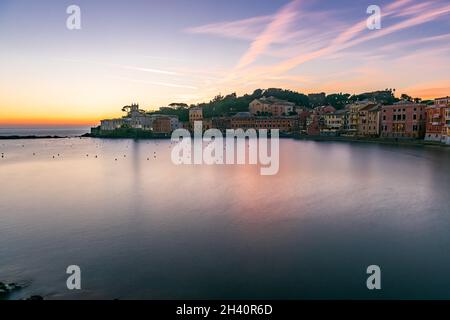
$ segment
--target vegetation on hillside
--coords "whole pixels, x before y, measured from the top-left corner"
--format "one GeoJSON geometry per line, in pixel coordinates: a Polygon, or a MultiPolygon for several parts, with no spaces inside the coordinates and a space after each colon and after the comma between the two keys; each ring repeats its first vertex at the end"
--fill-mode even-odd
{"type": "MultiPolygon", "coordinates": [[[[251,94],[246,94],[242,96],[237,96],[235,92],[224,96],[220,94],[214,97],[211,101],[188,106],[186,103],[172,103],[167,107],[163,107],[158,111],[151,113],[155,114],[177,115],[180,121],[188,121],[189,117],[189,108],[194,107],[203,107],[203,118],[207,118],[232,115],[238,112],[245,112],[249,110],[249,103],[255,99],[272,96],[276,98],[295,103],[298,106],[305,108],[311,108],[316,107],[316,103],[310,100],[307,95],[295,91],[276,88],[270,88],[268,89],[257,89],[251,94]]],[[[381,104],[388,105],[400,101],[400,99],[395,97],[395,89],[387,89],[383,90],[353,95],[346,93],[333,93],[325,96],[325,103],[332,106],[337,109],[343,109],[347,104],[358,101],[367,100],[371,100],[381,104]]],[[[413,98],[405,94],[401,94],[401,99],[410,101],[421,102],[420,98],[413,98]]]]}

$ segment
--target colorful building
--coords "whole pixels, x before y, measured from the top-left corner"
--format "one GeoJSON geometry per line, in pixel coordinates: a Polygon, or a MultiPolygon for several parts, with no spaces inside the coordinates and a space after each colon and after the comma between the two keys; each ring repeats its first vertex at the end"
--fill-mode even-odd
{"type": "Polygon", "coordinates": [[[320,128],[320,135],[325,136],[338,136],[343,132],[345,125],[345,119],[346,111],[344,110],[339,110],[334,112],[323,115],[324,120],[324,124],[322,128],[320,128]]]}
{"type": "Polygon", "coordinates": [[[189,120],[190,128],[193,129],[194,127],[194,122],[197,121],[202,121],[203,119],[203,109],[200,107],[193,107],[189,109],[189,120]]]}
{"type": "Polygon", "coordinates": [[[172,128],[171,117],[165,116],[158,116],[160,117],[156,117],[153,122],[153,132],[156,133],[160,133],[169,134],[172,132],[172,128]]]}
{"type": "Polygon", "coordinates": [[[257,116],[261,115],[280,116],[287,116],[294,112],[295,103],[290,102],[276,98],[271,96],[272,97],[261,97],[263,98],[253,100],[249,105],[249,110],[252,115],[257,115],[257,116]]]}
{"type": "Polygon", "coordinates": [[[389,105],[381,107],[381,138],[400,138],[423,139],[425,134],[426,114],[426,104],[419,104],[408,101],[402,101],[393,105],[389,105]]]}
{"type": "Polygon", "coordinates": [[[361,108],[359,112],[358,123],[358,128],[357,135],[365,137],[378,137],[380,134],[380,114],[381,106],[376,104],[370,104],[365,107],[361,108]]]}
{"type": "Polygon", "coordinates": [[[450,105],[446,110],[446,124],[447,132],[446,143],[450,145],[450,105]]]}
{"type": "Polygon", "coordinates": [[[444,143],[450,143],[450,118],[449,114],[450,102],[450,97],[445,97],[443,98],[439,98],[434,100],[434,105],[427,108],[427,120],[425,140],[432,141],[438,141],[444,143]]]}
{"type": "Polygon", "coordinates": [[[143,110],[139,109],[139,104],[132,104],[129,106],[124,106],[122,109],[123,112],[127,112],[127,115],[121,118],[101,120],[100,129],[104,131],[112,131],[116,129],[123,128],[129,128],[147,130],[152,130],[152,127],[154,118],[143,110]]]}
{"type": "Polygon", "coordinates": [[[350,104],[345,107],[346,112],[345,115],[345,135],[354,136],[358,135],[359,128],[360,124],[360,110],[369,106],[375,106],[375,102],[365,100],[363,101],[358,101],[354,103],[350,104]]]}
{"type": "MultiPolygon", "coordinates": [[[[231,129],[257,129],[255,130],[264,129],[278,129],[282,132],[286,133],[291,132],[298,130],[299,122],[297,116],[281,117],[263,117],[255,116],[248,112],[240,112],[230,118],[231,129]]],[[[224,118],[220,122],[224,123],[224,118]]]]}

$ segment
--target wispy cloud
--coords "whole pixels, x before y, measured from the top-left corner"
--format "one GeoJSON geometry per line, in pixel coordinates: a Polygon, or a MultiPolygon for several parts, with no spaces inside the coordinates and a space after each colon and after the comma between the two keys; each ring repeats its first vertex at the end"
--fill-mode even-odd
{"type": "Polygon", "coordinates": [[[401,0],[387,7],[383,14],[384,18],[395,14],[412,15],[412,17],[382,29],[374,31],[368,34],[364,33],[366,30],[366,19],[362,20],[352,25],[339,34],[328,44],[326,44],[320,49],[293,56],[283,61],[267,67],[260,68],[261,74],[273,73],[280,74],[288,71],[306,62],[332,54],[342,50],[350,48],[368,41],[383,37],[393,33],[420,25],[426,23],[450,13],[450,5],[437,5],[430,1],[426,2],[428,10],[423,11],[424,6],[415,7],[414,10],[409,7],[402,11],[403,6],[408,4],[412,1],[401,0]]]}
{"type": "Polygon", "coordinates": [[[164,82],[154,81],[143,80],[130,78],[117,76],[113,76],[112,78],[114,79],[126,81],[136,83],[138,83],[150,85],[162,86],[176,88],[194,89],[198,89],[197,87],[189,85],[173,83],[164,82]]]}
{"type": "Polygon", "coordinates": [[[274,18],[267,26],[263,32],[255,38],[247,52],[242,56],[236,68],[240,69],[254,62],[256,58],[266,50],[277,38],[282,37],[294,20],[297,15],[297,10],[301,0],[294,0],[281,8],[276,14],[274,18]]]}
{"type": "Polygon", "coordinates": [[[263,29],[266,24],[270,22],[274,18],[271,16],[259,16],[235,21],[228,21],[210,24],[188,28],[183,31],[195,34],[202,34],[211,35],[234,39],[252,40],[258,36],[263,29]]]}
{"type": "Polygon", "coordinates": [[[179,76],[183,74],[181,74],[177,72],[164,70],[149,68],[132,66],[124,65],[118,65],[110,64],[110,66],[115,66],[121,68],[132,70],[140,71],[145,72],[160,74],[169,75],[177,75],[179,76]]]}

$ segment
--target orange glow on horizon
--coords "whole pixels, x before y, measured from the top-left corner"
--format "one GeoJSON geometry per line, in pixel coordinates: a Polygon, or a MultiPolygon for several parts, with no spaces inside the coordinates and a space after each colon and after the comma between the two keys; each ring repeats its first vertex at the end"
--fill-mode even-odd
{"type": "Polygon", "coordinates": [[[100,124],[100,120],[95,119],[79,118],[12,118],[8,119],[0,119],[0,126],[12,127],[13,126],[40,126],[38,127],[47,126],[64,126],[71,127],[69,126],[78,127],[92,127],[96,126],[100,124]]]}

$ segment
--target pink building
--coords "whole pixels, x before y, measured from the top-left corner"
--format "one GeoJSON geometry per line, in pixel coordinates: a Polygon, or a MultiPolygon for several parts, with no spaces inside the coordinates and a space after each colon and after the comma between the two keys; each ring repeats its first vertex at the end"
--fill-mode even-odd
{"type": "Polygon", "coordinates": [[[383,106],[381,110],[381,138],[402,138],[423,139],[425,135],[426,113],[426,104],[418,104],[407,101],[402,101],[393,105],[383,106]]]}

